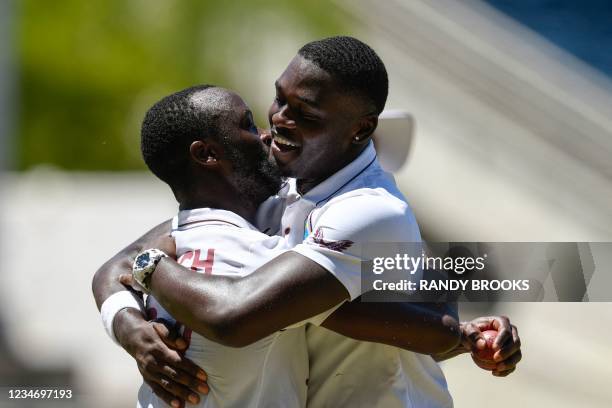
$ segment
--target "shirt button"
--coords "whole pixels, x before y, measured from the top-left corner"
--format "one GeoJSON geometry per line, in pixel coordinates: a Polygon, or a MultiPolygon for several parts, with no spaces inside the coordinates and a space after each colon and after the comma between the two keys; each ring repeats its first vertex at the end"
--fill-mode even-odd
{"type": "Polygon", "coordinates": [[[284,231],[284,235],[288,235],[290,232],[290,227],[287,227],[284,231]]]}

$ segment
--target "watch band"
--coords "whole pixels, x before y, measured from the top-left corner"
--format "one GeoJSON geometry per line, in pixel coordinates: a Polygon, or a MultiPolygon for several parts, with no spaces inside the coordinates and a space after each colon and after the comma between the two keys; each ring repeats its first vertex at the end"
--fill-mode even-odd
{"type": "Polygon", "coordinates": [[[162,258],[167,256],[164,252],[158,249],[152,248],[153,249],[148,249],[138,254],[134,261],[132,271],[132,275],[135,281],[144,289],[145,293],[150,293],[150,289],[149,285],[150,279],[155,270],[157,265],[162,258]]]}

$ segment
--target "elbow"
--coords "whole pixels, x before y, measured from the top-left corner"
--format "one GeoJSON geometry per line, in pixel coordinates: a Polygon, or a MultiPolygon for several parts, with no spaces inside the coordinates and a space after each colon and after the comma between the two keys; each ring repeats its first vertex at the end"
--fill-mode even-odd
{"type": "Polygon", "coordinates": [[[109,286],[109,279],[107,267],[107,264],[104,264],[95,272],[92,278],[91,285],[91,289],[98,309],[99,311],[106,296],[105,292],[109,286]]]}

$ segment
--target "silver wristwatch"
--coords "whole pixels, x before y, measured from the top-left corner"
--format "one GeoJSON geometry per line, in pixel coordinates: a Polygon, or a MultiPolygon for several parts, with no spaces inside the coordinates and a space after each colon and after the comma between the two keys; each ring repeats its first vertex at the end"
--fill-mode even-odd
{"type": "Polygon", "coordinates": [[[132,275],[135,281],[144,289],[145,293],[150,293],[150,289],[149,285],[150,279],[157,265],[162,258],[167,256],[162,250],[152,248],[154,249],[148,249],[138,254],[135,259],[132,269],[132,275]]]}

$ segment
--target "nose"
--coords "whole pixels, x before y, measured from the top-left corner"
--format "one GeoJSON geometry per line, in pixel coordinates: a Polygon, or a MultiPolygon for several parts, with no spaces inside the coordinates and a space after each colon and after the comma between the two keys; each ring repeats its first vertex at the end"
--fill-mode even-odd
{"type": "Polygon", "coordinates": [[[295,129],[296,126],[295,121],[290,118],[287,113],[287,104],[278,111],[272,115],[272,123],[276,128],[281,127],[289,129],[295,129]]]}

